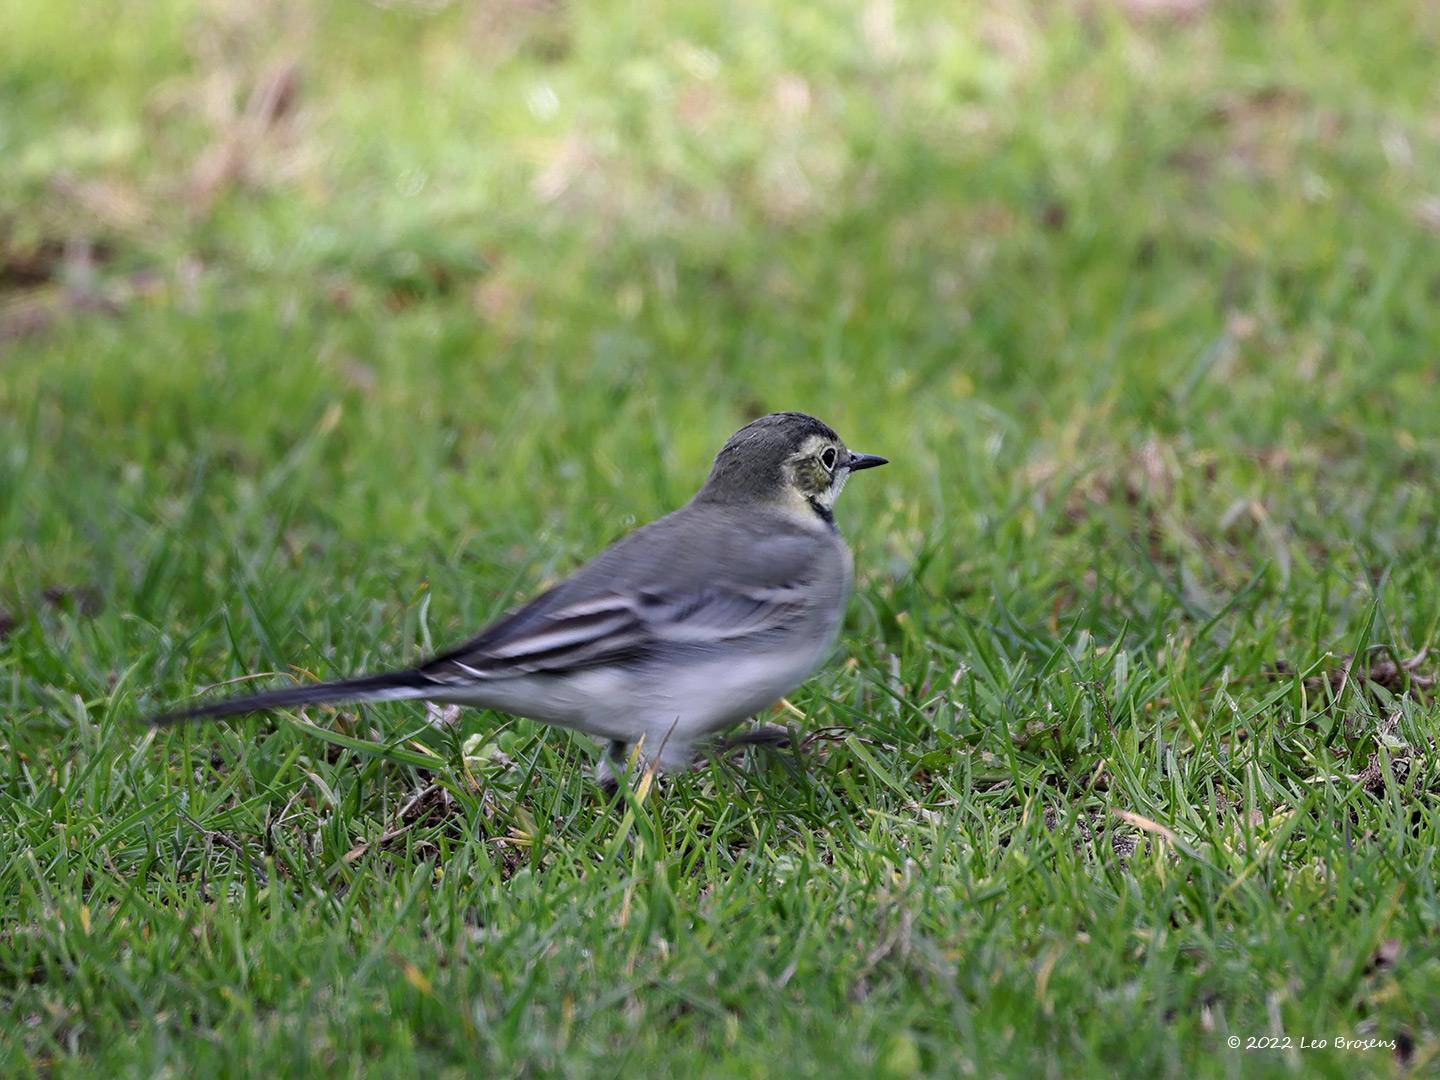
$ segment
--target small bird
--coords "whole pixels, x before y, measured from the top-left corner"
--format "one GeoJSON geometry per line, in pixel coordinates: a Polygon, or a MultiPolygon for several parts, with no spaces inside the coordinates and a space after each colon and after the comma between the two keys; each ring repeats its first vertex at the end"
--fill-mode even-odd
{"type": "MultiPolygon", "coordinates": [[[[807,414],[784,412],[763,416],[737,431],[718,453],[706,482],[689,504],[627,535],[575,573],[459,646],[405,670],[278,690],[183,709],[153,718],[155,724],[235,715],[292,706],[418,699],[493,709],[577,730],[602,741],[597,780],[610,787],[634,753],[643,766],[671,772],[690,766],[698,743],[773,704],[809,677],[828,655],[842,621],[852,573],[852,558],[833,521],[834,503],[852,473],[888,463],[882,456],[852,453],[830,427],[807,414]]],[[[782,741],[784,729],[764,729],[745,742],[782,741]]]]}

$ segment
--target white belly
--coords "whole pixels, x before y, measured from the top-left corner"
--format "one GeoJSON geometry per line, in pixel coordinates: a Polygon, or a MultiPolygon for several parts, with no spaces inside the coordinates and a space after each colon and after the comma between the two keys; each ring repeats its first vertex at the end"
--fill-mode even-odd
{"type": "Polygon", "coordinates": [[[659,666],[602,666],[563,676],[528,676],[490,681],[459,689],[448,700],[494,709],[579,730],[602,739],[632,743],[644,735],[649,742],[665,737],[687,745],[699,738],[732,725],[772,705],[811,675],[830,651],[833,633],[808,644],[765,652],[744,652],[733,657],[659,666]]]}

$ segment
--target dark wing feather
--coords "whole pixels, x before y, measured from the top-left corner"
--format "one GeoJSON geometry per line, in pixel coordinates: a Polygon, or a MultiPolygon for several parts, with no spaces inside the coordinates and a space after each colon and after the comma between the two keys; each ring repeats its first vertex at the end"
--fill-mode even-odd
{"type": "Polygon", "coordinates": [[[609,593],[560,608],[527,613],[526,608],[478,638],[425,664],[419,672],[438,683],[454,684],[526,674],[567,672],[644,655],[663,645],[704,645],[754,636],[785,627],[805,602],[803,590],[797,585],[765,588],[717,587],[667,593],[648,590],[631,594],[609,593]]]}

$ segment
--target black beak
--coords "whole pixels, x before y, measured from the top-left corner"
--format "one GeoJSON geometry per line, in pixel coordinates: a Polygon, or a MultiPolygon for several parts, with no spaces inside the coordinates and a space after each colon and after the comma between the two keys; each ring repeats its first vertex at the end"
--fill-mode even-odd
{"type": "Polygon", "coordinates": [[[852,472],[876,467],[888,464],[888,459],[877,455],[865,454],[857,454],[852,452],[847,463],[848,470],[852,472]]]}

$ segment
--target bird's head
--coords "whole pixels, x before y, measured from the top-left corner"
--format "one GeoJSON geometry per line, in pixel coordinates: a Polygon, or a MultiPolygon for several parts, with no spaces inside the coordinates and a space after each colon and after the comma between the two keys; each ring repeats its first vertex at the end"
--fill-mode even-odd
{"type": "Polygon", "coordinates": [[[886,458],[851,452],[831,427],[806,414],[785,411],[760,417],[735,433],[716,456],[710,475],[697,498],[703,501],[780,503],[796,510],[814,513],[827,522],[832,521],[832,508],[850,473],[888,463],[886,458]]]}

